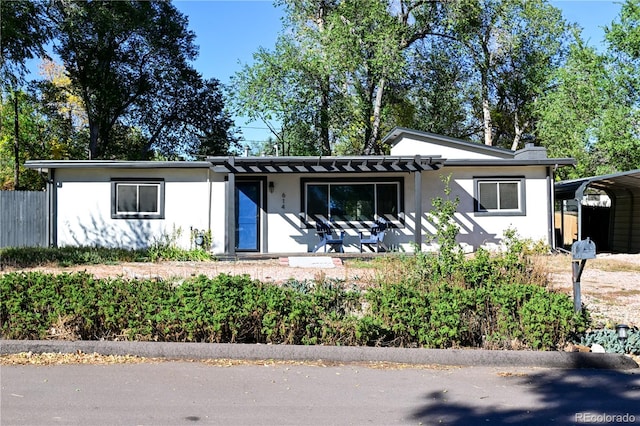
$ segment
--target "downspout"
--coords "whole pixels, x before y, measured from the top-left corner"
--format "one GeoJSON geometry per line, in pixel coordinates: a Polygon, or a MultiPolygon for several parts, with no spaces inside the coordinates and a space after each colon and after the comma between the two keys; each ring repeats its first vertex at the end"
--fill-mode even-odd
{"type": "Polygon", "coordinates": [[[568,201],[563,199],[562,202],[560,209],[561,229],[561,235],[562,239],[561,244],[561,248],[564,249],[565,247],[564,243],[565,239],[566,232],[565,225],[565,220],[566,202],[568,201]]]}
{"type": "Polygon", "coordinates": [[[629,232],[627,242],[627,252],[630,253],[632,252],[632,241],[634,234],[633,220],[635,216],[635,198],[632,191],[630,189],[626,189],[629,194],[630,203],[629,214],[629,232]]]}
{"type": "Polygon", "coordinates": [[[47,228],[49,242],[48,243],[50,247],[57,247],[57,184],[55,178],[55,169],[49,169],[49,177],[47,181],[48,199],[48,221],[47,228]]]}
{"type": "MultiPolygon", "coordinates": [[[[235,243],[236,245],[235,236],[235,175],[233,171],[229,171],[227,175],[227,179],[225,199],[225,226],[226,230],[225,241],[225,252],[230,255],[235,255],[235,243]]],[[[229,157],[229,166],[233,169],[234,163],[234,157],[229,157]]]]}
{"type": "MultiPolygon", "coordinates": [[[[207,228],[209,232],[211,232],[212,218],[212,196],[213,198],[212,191],[212,170],[210,166],[207,170],[208,195],[208,209],[207,228]]],[[[210,251],[213,247],[213,244],[210,244],[210,251]]]]}
{"type": "Polygon", "coordinates": [[[556,250],[555,231],[555,200],[553,184],[553,171],[551,167],[552,166],[548,166],[546,175],[547,185],[547,199],[550,203],[547,210],[548,218],[548,240],[551,248],[556,250]]]}

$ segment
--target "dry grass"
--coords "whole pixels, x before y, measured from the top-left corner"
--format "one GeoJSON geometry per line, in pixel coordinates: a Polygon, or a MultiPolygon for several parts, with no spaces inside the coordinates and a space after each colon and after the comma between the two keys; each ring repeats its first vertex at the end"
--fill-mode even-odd
{"type": "Polygon", "coordinates": [[[127,355],[123,356],[119,355],[103,355],[95,353],[91,354],[86,354],[78,350],[76,353],[65,354],[61,353],[34,353],[30,352],[6,355],[0,356],[0,365],[57,365],[80,364],[100,365],[123,364],[133,364],[155,362],[161,362],[165,360],[157,358],[145,358],[127,355]]]}
{"type": "MultiPolygon", "coordinates": [[[[29,352],[0,356],[0,364],[5,366],[28,365],[48,366],[53,365],[75,365],[79,364],[96,365],[132,364],[170,362],[175,360],[164,358],[149,358],[126,355],[101,355],[97,353],[88,354],[78,351],[74,353],[44,353],[36,354],[29,352]]],[[[462,368],[458,366],[451,366],[435,364],[413,364],[378,361],[345,363],[322,360],[303,360],[299,361],[283,360],[206,359],[202,360],[180,359],[184,362],[201,363],[205,365],[217,367],[252,366],[306,366],[327,368],[334,367],[348,366],[374,369],[397,370],[411,369],[430,370],[450,370],[462,368]]]]}

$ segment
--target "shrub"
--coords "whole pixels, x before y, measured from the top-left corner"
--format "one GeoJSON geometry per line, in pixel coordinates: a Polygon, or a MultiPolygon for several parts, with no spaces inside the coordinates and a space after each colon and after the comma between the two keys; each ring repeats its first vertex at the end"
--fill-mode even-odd
{"type": "Polygon", "coordinates": [[[618,339],[616,330],[610,329],[602,329],[589,331],[581,337],[580,344],[587,346],[591,346],[594,344],[601,344],[607,353],[626,353],[636,355],[640,355],[640,332],[637,328],[633,328],[628,331],[628,337],[624,344],[618,339]]]}
{"type": "MultiPolygon", "coordinates": [[[[6,274],[0,277],[0,289],[5,296],[0,303],[0,332],[3,338],[27,339],[64,338],[88,339],[157,340],[162,341],[264,343],[443,347],[529,347],[535,349],[552,349],[583,332],[588,323],[587,313],[574,314],[572,301],[563,294],[550,292],[540,286],[494,282],[490,279],[465,285],[446,282],[421,288],[408,281],[374,286],[366,291],[347,290],[338,282],[307,283],[291,282],[281,287],[252,280],[247,276],[221,275],[212,279],[202,276],[186,281],[178,287],[152,280],[98,279],[83,273],[55,275],[31,272],[6,274]]],[[[488,271],[486,276],[495,277],[494,271],[488,271]]]]}
{"type": "Polygon", "coordinates": [[[154,262],[166,260],[175,261],[208,261],[214,259],[209,252],[201,248],[196,248],[188,250],[180,248],[174,245],[165,245],[157,240],[149,249],[132,250],[98,247],[74,247],[68,246],[57,248],[24,247],[20,248],[0,248],[0,265],[18,268],[25,268],[49,264],[53,263],[62,266],[93,264],[112,264],[124,262],[154,262]]]}
{"type": "MultiPolygon", "coordinates": [[[[529,259],[523,245],[514,234],[507,234],[506,251],[493,254],[480,249],[474,256],[464,257],[449,243],[449,252],[394,256],[385,259],[374,283],[367,290],[346,289],[343,282],[323,279],[314,281],[290,281],[281,286],[261,283],[246,276],[221,275],[212,279],[202,276],[191,279],[176,287],[164,282],[117,279],[98,280],[86,274],[11,273],[0,276],[0,333],[3,338],[31,339],[54,338],[152,340],[168,341],[398,346],[409,347],[464,347],[554,349],[580,337],[589,325],[589,312],[574,313],[572,300],[566,295],[551,291],[546,286],[546,276],[538,271],[529,259]]],[[[442,238],[454,238],[452,233],[444,232],[442,238]]]]}

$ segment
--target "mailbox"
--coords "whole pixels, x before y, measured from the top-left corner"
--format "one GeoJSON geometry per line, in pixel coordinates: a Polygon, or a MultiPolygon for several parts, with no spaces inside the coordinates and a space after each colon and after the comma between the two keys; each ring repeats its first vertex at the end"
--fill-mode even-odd
{"type": "Polygon", "coordinates": [[[596,247],[594,242],[587,237],[585,240],[577,241],[573,243],[571,251],[573,260],[577,260],[596,259],[596,247]]]}

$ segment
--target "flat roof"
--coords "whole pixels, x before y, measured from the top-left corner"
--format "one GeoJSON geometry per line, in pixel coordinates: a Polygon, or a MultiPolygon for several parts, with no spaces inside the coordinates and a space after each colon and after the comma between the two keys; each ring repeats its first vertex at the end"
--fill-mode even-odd
{"type": "Polygon", "coordinates": [[[25,167],[33,169],[39,169],[45,171],[50,169],[65,168],[125,168],[142,169],[165,168],[211,168],[211,163],[207,161],[129,161],[107,160],[30,160],[25,162],[25,167]]]}
{"type": "Polygon", "coordinates": [[[267,173],[321,173],[408,172],[438,170],[445,166],[454,167],[528,166],[574,165],[576,160],[565,158],[522,159],[515,158],[447,160],[438,155],[428,156],[423,155],[407,156],[382,156],[369,155],[365,156],[280,156],[258,157],[216,156],[208,157],[203,161],[128,161],[106,160],[30,160],[25,163],[25,167],[44,171],[61,168],[126,168],[131,169],[210,168],[213,172],[246,174],[267,173]]]}

